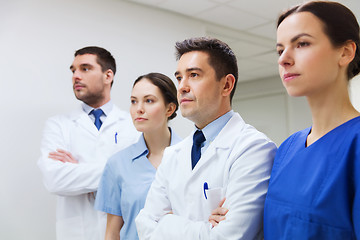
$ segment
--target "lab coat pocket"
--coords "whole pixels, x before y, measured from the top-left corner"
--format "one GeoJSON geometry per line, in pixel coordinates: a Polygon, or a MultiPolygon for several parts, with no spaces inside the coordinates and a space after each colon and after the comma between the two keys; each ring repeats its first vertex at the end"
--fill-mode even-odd
{"type": "Polygon", "coordinates": [[[209,216],[210,216],[212,211],[217,208],[220,202],[223,198],[223,188],[219,188],[204,189],[206,198],[205,199],[207,211],[209,216]]]}

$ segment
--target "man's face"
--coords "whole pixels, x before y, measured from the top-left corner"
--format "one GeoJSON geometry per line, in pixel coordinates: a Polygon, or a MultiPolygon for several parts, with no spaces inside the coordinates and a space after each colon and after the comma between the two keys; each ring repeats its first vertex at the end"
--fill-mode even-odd
{"type": "Polygon", "coordinates": [[[178,99],[182,115],[195,123],[198,128],[202,128],[212,121],[216,119],[221,111],[221,103],[222,99],[221,92],[224,82],[222,78],[220,81],[217,80],[215,71],[212,66],[209,65],[209,56],[207,53],[199,51],[192,51],[182,55],[178,63],[177,70],[174,75],[178,81],[178,99]]]}
{"type": "Polygon", "coordinates": [[[72,80],[73,86],[73,90],[76,97],[78,99],[93,107],[98,107],[97,104],[101,106],[108,93],[106,92],[110,91],[106,85],[108,84],[106,80],[107,78],[107,72],[103,72],[100,65],[96,62],[97,56],[92,54],[85,54],[76,56],[70,68],[73,73],[72,80]]]}

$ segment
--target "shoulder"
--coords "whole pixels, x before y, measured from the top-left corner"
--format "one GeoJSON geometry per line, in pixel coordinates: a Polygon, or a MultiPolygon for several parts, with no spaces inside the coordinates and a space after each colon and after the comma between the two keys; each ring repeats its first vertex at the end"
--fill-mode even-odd
{"type": "Polygon", "coordinates": [[[171,135],[171,142],[170,144],[171,146],[176,144],[182,141],[182,138],[171,128],[170,127],[171,135]]]}
{"type": "Polygon", "coordinates": [[[350,120],[346,123],[344,125],[346,131],[349,131],[349,133],[352,133],[358,136],[360,133],[360,116],[355,118],[354,118],[350,120]]]}
{"type": "Polygon", "coordinates": [[[79,106],[74,109],[68,112],[55,115],[52,116],[47,119],[48,122],[61,122],[72,121],[77,119],[84,115],[88,115],[82,110],[81,106],[79,106]]]}
{"type": "Polygon", "coordinates": [[[137,141],[123,149],[117,152],[109,158],[108,162],[115,165],[116,164],[125,164],[128,162],[132,162],[130,161],[139,155],[140,155],[143,150],[144,150],[145,146],[142,146],[145,144],[142,135],[140,135],[137,140],[137,141]]]}
{"type": "Polygon", "coordinates": [[[45,123],[45,128],[62,128],[65,126],[69,126],[73,121],[75,119],[81,115],[81,112],[79,111],[73,111],[68,113],[55,115],[48,118],[45,123]]]}
{"type": "MultiPolygon", "coordinates": [[[[309,127],[302,130],[296,132],[292,134],[280,145],[279,150],[281,150],[287,148],[294,143],[298,143],[298,142],[303,140],[305,141],[311,129],[311,127],[309,127]]],[[[305,142],[304,143],[305,145],[305,142]]]]}
{"type": "Polygon", "coordinates": [[[164,151],[162,163],[168,159],[172,159],[181,152],[185,152],[190,151],[192,144],[192,136],[190,133],[190,135],[176,143],[176,144],[166,147],[164,151]]]}
{"type": "Polygon", "coordinates": [[[129,113],[125,111],[120,109],[120,108],[115,105],[114,105],[112,110],[111,110],[110,114],[114,115],[123,120],[131,120],[130,114],[129,113]]]}
{"type": "Polygon", "coordinates": [[[275,145],[265,134],[257,130],[256,128],[249,124],[245,123],[245,122],[238,113],[235,113],[234,115],[225,126],[218,136],[221,142],[225,142],[222,140],[228,139],[228,142],[232,141],[233,143],[238,142],[242,142],[243,144],[264,143],[270,143],[275,145]]]}

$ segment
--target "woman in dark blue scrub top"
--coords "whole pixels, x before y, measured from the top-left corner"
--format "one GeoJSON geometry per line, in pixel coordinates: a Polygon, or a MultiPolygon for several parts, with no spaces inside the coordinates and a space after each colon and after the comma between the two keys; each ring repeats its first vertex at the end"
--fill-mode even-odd
{"type": "Polygon", "coordinates": [[[275,158],[270,180],[268,192],[265,203],[264,218],[264,240],[299,239],[334,240],[360,239],[360,113],[354,108],[349,99],[348,86],[349,80],[359,73],[360,61],[359,42],[359,25],[353,13],[347,7],[335,2],[315,1],[301,4],[289,10],[279,17],[277,31],[277,46],[279,71],[283,84],[290,96],[306,96],[311,110],[313,123],[311,127],[298,132],[289,137],[279,148],[275,158]]]}

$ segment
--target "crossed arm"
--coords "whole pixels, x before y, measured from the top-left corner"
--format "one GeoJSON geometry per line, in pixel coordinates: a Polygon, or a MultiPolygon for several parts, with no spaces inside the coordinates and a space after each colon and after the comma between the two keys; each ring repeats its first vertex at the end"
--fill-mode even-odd
{"type": "Polygon", "coordinates": [[[48,157],[51,159],[65,163],[71,163],[78,164],[78,161],[75,159],[71,153],[62,149],[56,149],[58,150],[49,153],[48,157]]]}
{"type": "Polygon", "coordinates": [[[90,163],[85,162],[78,164],[78,159],[68,150],[69,148],[70,141],[65,138],[66,134],[62,127],[61,122],[65,120],[55,117],[48,120],[45,125],[41,147],[41,156],[38,161],[38,165],[43,175],[44,184],[48,191],[63,196],[73,196],[86,193],[91,193],[97,190],[98,185],[102,172],[105,163],[98,162],[90,163]]]}

